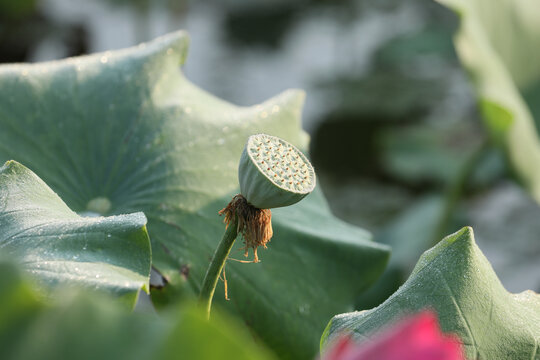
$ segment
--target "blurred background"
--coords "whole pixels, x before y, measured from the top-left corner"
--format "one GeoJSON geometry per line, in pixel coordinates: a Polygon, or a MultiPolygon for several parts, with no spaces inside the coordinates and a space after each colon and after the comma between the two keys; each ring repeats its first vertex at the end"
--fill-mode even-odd
{"type": "Polygon", "coordinates": [[[376,240],[393,246],[391,263],[382,279],[357,301],[359,309],[374,306],[382,301],[406,279],[421,253],[447,235],[466,225],[473,226],[478,244],[490,261],[507,289],[515,293],[529,288],[540,292],[540,208],[511,178],[501,153],[490,145],[476,109],[473,91],[454,51],[452,36],[459,23],[455,15],[432,0],[197,0],[0,0],[0,62],[37,62],[131,46],[174,30],[185,29],[190,33],[191,45],[184,71],[192,82],[221,98],[240,105],[253,105],[289,88],[301,88],[308,92],[302,125],[312,137],[310,153],[331,208],[338,217],[372,231],[376,240]]]}

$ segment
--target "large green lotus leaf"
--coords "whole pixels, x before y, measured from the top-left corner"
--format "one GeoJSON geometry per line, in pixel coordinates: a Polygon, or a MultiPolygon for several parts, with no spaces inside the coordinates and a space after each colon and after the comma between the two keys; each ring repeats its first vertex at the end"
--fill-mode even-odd
{"type": "Polygon", "coordinates": [[[0,270],[3,275],[0,279],[0,344],[2,348],[2,359],[8,360],[85,359],[123,360],[150,359],[190,359],[194,360],[215,359],[224,359],[269,360],[274,358],[266,349],[255,344],[251,336],[234,321],[217,314],[209,323],[202,310],[192,306],[185,306],[181,309],[159,316],[153,313],[143,312],[131,312],[109,298],[92,293],[59,290],[63,296],[55,301],[44,303],[40,297],[13,264],[0,260],[0,270]]]}
{"type": "MultiPolygon", "coordinates": [[[[135,48],[34,65],[9,65],[0,67],[0,159],[14,159],[31,168],[76,211],[97,210],[94,199],[107,198],[111,206],[100,206],[103,215],[143,211],[148,219],[148,230],[152,243],[153,265],[166,279],[165,287],[152,292],[153,298],[161,302],[198,293],[208,263],[225,229],[217,213],[238,190],[237,167],[243,147],[249,135],[262,132],[278,136],[302,148],[307,146],[307,137],[300,127],[300,118],[304,95],[299,91],[288,91],[255,107],[238,107],[218,99],[196,87],[184,78],[179,68],[186,55],[188,41],[184,33],[176,32],[135,48]]],[[[333,314],[351,309],[354,297],[372,283],[384,269],[389,253],[387,247],[372,242],[368,233],[338,220],[332,216],[320,191],[316,191],[297,205],[274,211],[274,236],[267,251],[260,252],[261,264],[244,264],[229,262],[226,269],[231,301],[224,301],[223,288],[218,288],[215,299],[229,311],[239,313],[254,330],[282,356],[296,359],[309,358],[317,351],[318,339],[327,321],[333,314]]],[[[234,250],[233,258],[242,254],[234,250]]]]}
{"type": "Polygon", "coordinates": [[[494,139],[505,147],[510,162],[524,186],[529,189],[535,199],[540,201],[540,159],[540,143],[536,129],[540,122],[540,3],[535,0],[437,0],[459,13],[461,20],[461,26],[455,37],[455,45],[460,59],[470,74],[473,81],[484,120],[494,139]]]}
{"type": "Polygon", "coordinates": [[[0,170],[0,255],[15,259],[42,284],[48,287],[69,284],[100,289],[120,295],[133,303],[140,288],[148,290],[151,260],[150,242],[146,230],[146,219],[143,213],[105,217],[84,218],[71,211],[68,207],[46,184],[27,168],[14,161],[8,161],[0,170]]]}
{"type": "Polygon", "coordinates": [[[468,359],[488,359],[492,360],[519,359],[537,359],[540,352],[540,296],[530,290],[519,294],[512,294],[506,291],[498,279],[490,264],[475,243],[472,228],[464,228],[447,237],[434,247],[423,254],[406,283],[381,305],[368,311],[356,312],[339,315],[331,320],[322,338],[323,346],[342,332],[349,332],[357,339],[369,338],[370,334],[394,321],[399,317],[409,313],[415,313],[426,308],[434,309],[438,314],[443,331],[456,333],[463,341],[468,359]]]}

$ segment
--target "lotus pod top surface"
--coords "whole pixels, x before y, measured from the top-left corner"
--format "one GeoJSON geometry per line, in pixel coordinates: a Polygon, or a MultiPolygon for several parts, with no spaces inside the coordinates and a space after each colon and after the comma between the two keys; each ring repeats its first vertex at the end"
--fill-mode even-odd
{"type": "Polygon", "coordinates": [[[291,205],[299,201],[314,189],[316,182],[314,169],[305,155],[293,145],[277,137],[263,134],[249,136],[240,161],[239,170],[239,180],[242,195],[246,198],[249,203],[256,207],[266,209],[291,205]]]}

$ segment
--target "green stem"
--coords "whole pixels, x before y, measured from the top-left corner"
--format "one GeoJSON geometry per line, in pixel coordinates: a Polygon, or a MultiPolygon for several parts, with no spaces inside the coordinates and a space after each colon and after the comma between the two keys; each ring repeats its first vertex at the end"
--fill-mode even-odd
{"type": "Polygon", "coordinates": [[[477,149],[476,149],[464,163],[460,170],[446,190],[444,208],[435,230],[433,241],[433,245],[437,244],[439,241],[447,235],[447,230],[452,219],[453,214],[460,200],[467,182],[475,170],[478,164],[482,159],[489,147],[489,140],[484,140],[477,149]]]}
{"type": "Polygon", "coordinates": [[[228,226],[214,254],[207,271],[204,279],[199,297],[199,302],[206,310],[208,319],[210,316],[212,301],[216,286],[220,275],[237,236],[237,218],[228,225],[228,226]]]}

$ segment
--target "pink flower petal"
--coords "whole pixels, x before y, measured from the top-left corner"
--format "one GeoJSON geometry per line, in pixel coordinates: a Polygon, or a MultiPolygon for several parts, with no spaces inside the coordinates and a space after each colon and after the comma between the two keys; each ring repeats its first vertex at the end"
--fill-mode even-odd
{"type": "Polygon", "coordinates": [[[347,336],[340,338],[325,354],[322,360],[464,360],[462,345],[457,336],[442,334],[436,316],[432,311],[425,311],[414,316],[403,319],[396,324],[372,337],[372,340],[356,344],[347,336]]]}

